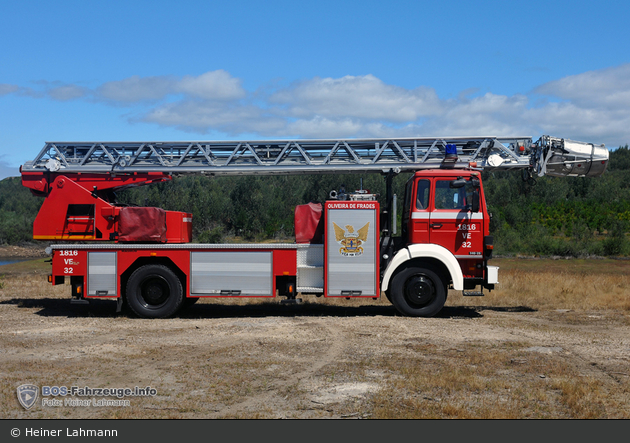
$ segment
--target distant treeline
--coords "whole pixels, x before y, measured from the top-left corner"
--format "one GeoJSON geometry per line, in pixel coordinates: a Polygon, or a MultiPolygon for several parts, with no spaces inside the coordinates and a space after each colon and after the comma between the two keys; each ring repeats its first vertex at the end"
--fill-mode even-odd
{"type": "MultiPolygon", "coordinates": [[[[627,145],[610,151],[610,161],[606,174],[597,178],[536,178],[536,184],[523,180],[519,172],[483,172],[484,188],[489,210],[492,214],[491,230],[495,238],[495,253],[503,254],[582,256],[589,255],[630,255],[630,244],[626,235],[630,229],[630,151],[627,145]]],[[[362,188],[385,197],[384,177],[378,174],[350,175],[310,175],[271,177],[246,176],[213,178],[202,176],[179,177],[170,182],[130,189],[119,193],[118,200],[122,205],[157,206],[165,209],[191,212],[193,216],[193,241],[218,243],[240,239],[247,241],[261,241],[273,239],[289,239],[294,235],[293,222],[295,205],[325,201],[332,190],[338,191],[343,184],[348,192],[362,188]]],[[[17,244],[31,241],[33,221],[43,200],[33,196],[20,183],[19,177],[0,180],[0,244],[17,244]]],[[[398,215],[400,224],[403,189],[409,174],[402,174],[394,179],[394,191],[398,196],[398,215]]]]}
{"type": "Polygon", "coordinates": [[[627,145],[610,151],[610,161],[606,172],[603,176],[594,178],[558,177],[538,177],[535,184],[530,184],[514,172],[483,173],[484,188],[489,210],[492,214],[491,230],[494,234],[497,253],[517,253],[535,255],[581,256],[594,255],[620,256],[630,254],[630,244],[626,236],[630,228],[630,151],[627,145]]]}

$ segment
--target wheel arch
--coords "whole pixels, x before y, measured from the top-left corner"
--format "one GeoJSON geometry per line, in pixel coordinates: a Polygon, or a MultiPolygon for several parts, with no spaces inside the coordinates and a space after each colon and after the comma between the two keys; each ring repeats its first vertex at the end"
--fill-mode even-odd
{"type": "Polygon", "coordinates": [[[173,271],[180,281],[184,292],[184,298],[187,298],[189,293],[186,274],[168,257],[139,257],[121,274],[120,283],[120,293],[124,300],[126,293],[127,282],[134,271],[145,265],[157,264],[158,265],[163,265],[167,267],[172,271],[173,271]]]}
{"type": "Polygon", "coordinates": [[[441,246],[432,244],[415,244],[399,250],[396,254],[384,272],[381,284],[381,291],[387,291],[394,275],[410,265],[419,266],[423,265],[432,267],[440,272],[451,281],[455,290],[463,290],[463,275],[459,263],[453,254],[445,248],[441,246]]]}

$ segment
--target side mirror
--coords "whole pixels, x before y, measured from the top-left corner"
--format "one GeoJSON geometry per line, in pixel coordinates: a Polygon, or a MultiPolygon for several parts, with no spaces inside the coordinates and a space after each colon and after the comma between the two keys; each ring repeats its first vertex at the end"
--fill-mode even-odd
{"type": "Polygon", "coordinates": [[[477,188],[473,190],[472,199],[472,212],[479,212],[480,210],[480,194],[478,188],[477,188]]]}
{"type": "Polygon", "coordinates": [[[459,179],[454,180],[449,183],[449,187],[452,189],[455,188],[459,188],[464,187],[467,183],[467,181],[466,180],[462,178],[457,178],[459,179]]]}

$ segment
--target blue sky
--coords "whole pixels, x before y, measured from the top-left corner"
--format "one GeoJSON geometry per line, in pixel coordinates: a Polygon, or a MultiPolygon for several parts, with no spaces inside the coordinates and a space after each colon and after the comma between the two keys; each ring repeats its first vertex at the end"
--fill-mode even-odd
{"type": "Polygon", "coordinates": [[[0,0],[0,178],[19,175],[18,166],[35,157],[46,141],[124,141],[481,135],[538,137],[545,134],[616,147],[630,143],[630,1],[420,1],[320,1],[316,2],[233,0],[226,2],[204,1],[28,1],[0,0]]]}

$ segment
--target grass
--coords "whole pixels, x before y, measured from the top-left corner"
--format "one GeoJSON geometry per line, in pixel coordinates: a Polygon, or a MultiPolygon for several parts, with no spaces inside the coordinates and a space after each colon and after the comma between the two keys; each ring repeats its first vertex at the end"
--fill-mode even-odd
{"type": "Polygon", "coordinates": [[[0,266],[0,275],[21,275],[26,274],[31,275],[35,274],[39,275],[43,274],[47,274],[51,272],[52,268],[48,258],[40,258],[36,259],[22,261],[0,266]]]}
{"type": "Polygon", "coordinates": [[[496,259],[492,264],[500,267],[499,274],[500,283],[495,290],[478,299],[466,299],[451,291],[449,303],[472,306],[509,307],[522,306],[537,310],[553,310],[564,309],[575,310],[612,309],[626,312],[630,311],[630,261],[605,259],[601,260],[556,260],[496,259]]]}
{"type": "Polygon", "coordinates": [[[630,392],[629,383],[609,383],[605,380],[582,374],[572,361],[562,356],[533,355],[524,351],[526,345],[507,343],[501,347],[492,349],[482,346],[456,350],[447,348],[418,348],[418,356],[410,358],[383,360],[378,366],[386,368],[392,374],[385,387],[368,400],[373,419],[425,419],[446,418],[467,419],[472,418],[493,419],[553,418],[591,419],[596,418],[630,418],[628,403],[630,392]]]}

